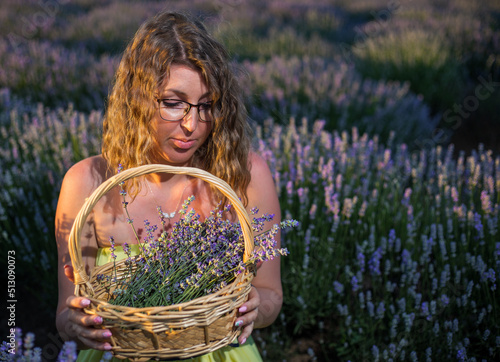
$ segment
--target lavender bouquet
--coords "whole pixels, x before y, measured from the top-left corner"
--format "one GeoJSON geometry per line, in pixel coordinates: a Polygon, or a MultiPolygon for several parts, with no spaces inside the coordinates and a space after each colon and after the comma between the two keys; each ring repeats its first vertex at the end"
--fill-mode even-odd
{"type": "MultiPolygon", "coordinates": [[[[125,272],[118,277],[115,266],[113,273],[107,275],[99,274],[96,278],[109,294],[108,302],[112,304],[139,308],[157,306],[167,306],[186,302],[216,292],[233,282],[239,274],[259,262],[273,259],[279,255],[287,255],[288,251],[283,248],[277,250],[275,237],[280,229],[297,226],[298,222],[294,220],[287,220],[273,226],[270,230],[264,231],[264,224],[273,220],[274,214],[264,214],[260,217],[253,217],[252,228],[256,235],[254,238],[255,248],[250,258],[243,263],[244,244],[243,235],[239,222],[232,222],[223,216],[232,209],[229,204],[223,209],[215,208],[204,221],[194,210],[188,211],[189,204],[195,199],[192,195],[184,203],[181,210],[181,219],[175,223],[171,232],[164,232],[157,238],[157,226],[145,220],[146,235],[141,243],[136,232],[141,252],[133,257],[129,244],[123,244],[124,251],[127,256],[125,272]]],[[[112,254],[112,258],[116,260],[114,239],[110,237],[112,254]]],[[[255,216],[259,209],[253,208],[250,213],[255,216]]],[[[129,223],[133,226],[133,221],[129,219],[129,223]]],[[[124,200],[125,210],[127,204],[124,200]]]]}

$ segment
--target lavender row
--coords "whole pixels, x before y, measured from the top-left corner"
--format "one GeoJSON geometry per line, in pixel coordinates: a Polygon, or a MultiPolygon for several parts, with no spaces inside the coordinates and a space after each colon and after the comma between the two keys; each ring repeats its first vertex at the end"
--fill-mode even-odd
{"type": "Polygon", "coordinates": [[[118,64],[117,59],[105,55],[97,57],[83,49],[69,50],[64,47],[47,42],[32,41],[14,46],[7,40],[0,40],[0,85],[11,90],[14,94],[31,102],[41,102],[47,107],[66,107],[70,103],[79,109],[88,111],[102,108],[112,80],[112,76],[118,64]]]}
{"type": "MultiPolygon", "coordinates": [[[[297,57],[289,58],[274,57],[266,62],[244,62],[243,66],[250,75],[241,78],[242,86],[246,91],[250,116],[255,120],[260,121],[270,116],[284,124],[291,116],[328,120],[328,129],[349,129],[354,126],[364,131],[386,138],[391,130],[396,131],[400,142],[409,142],[419,137],[428,137],[438,121],[437,117],[431,116],[429,108],[420,97],[410,92],[408,83],[364,80],[353,67],[342,61],[327,61],[320,58],[297,57]]],[[[83,50],[68,50],[60,46],[47,43],[31,42],[26,46],[13,48],[5,41],[0,41],[0,59],[6,66],[0,70],[0,84],[4,84],[13,93],[23,98],[54,108],[58,106],[66,107],[70,103],[80,110],[102,109],[112,77],[118,61],[117,57],[104,56],[96,57],[83,50]]]]}
{"type": "Polygon", "coordinates": [[[287,123],[291,115],[298,119],[304,117],[312,120],[321,119],[327,122],[326,126],[328,130],[348,130],[355,126],[361,132],[367,132],[372,135],[378,135],[386,139],[393,130],[398,136],[398,142],[411,142],[419,138],[428,137],[438,122],[438,118],[431,115],[429,107],[423,102],[422,98],[410,92],[408,83],[376,81],[362,78],[353,66],[343,61],[327,61],[321,58],[297,57],[288,58],[275,57],[265,62],[244,62],[243,66],[252,75],[244,79],[243,88],[247,90],[249,113],[254,120],[261,120],[272,117],[277,123],[287,123]]]}
{"type": "Polygon", "coordinates": [[[72,164],[85,157],[99,153],[100,147],[100,130],[102,126],[102,115],[98,111],[87,114],[76,112],[72,108],[52,110],[45,109],[42,105],[34,106],[10,95],[8,91],[3,90],[0,94],[0,177],[1,190],[0,195],[0,244],[14,248],[18,257],[18,272],[29,277],[33,281],[32,288],[39,291],[38,296],[43,304],[52,311],[55,303],[53,291],[57,286],[57,252],[54,237],[54,215],[63,175],[72,164]],[[39,284],[46,287],[39,288],[39,284]]]}
{"type": "Polygon", "coordinates": [[[287,128],[270,123],[260,131],[260,151],[272,166],[285,217],[292,215],[301,222],[301,231],[284,236],[283,244],[291,253],[283,262],[286,306],[283,313],[279,336],[291,330],[320,333],[324,348],[330,344],[331,352],[351,360],[451,360],[494,360],[500,353],[499,319],[497,277],[500,271],[500,242],[498,236],[500,201],[500,158],[481,148],[468,157],[462,154],[457,158],[453,158],[453,145],[446,149],[437,147],[429,151],[411,152],[405,144],[390,148],[356,130],[341,133],[324,131],[325,122],[315,122],[311,133],[307,124],[296,125],[294,121],[287,128]]]}

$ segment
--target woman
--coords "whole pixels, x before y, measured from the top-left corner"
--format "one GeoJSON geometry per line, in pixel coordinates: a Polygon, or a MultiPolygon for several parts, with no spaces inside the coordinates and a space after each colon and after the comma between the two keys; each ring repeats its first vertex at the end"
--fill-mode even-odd
{"type": "MultiPolygon", "coordinates": [[[[71,226],[86,198],[104,181],[115,174],[120,164],[125,169],[141,165],[157,163],[201,168],[223,179],[231,185],[248,209],[256,207],[263,213],[276,214],[273,223],[280,222],[279,204],[271,174],[264,160],[250,150],[250,133],[236,80],[230,68],[227,54],[223,47],[210,36],[202,25],[180,14],[163,12],[143,24],[126,49],[118,69],[104,119],[102,154],[84,160],[76,164],[67,172],[62,185],[56,215],[56,233],[59,257],[59,301],[56,324],[63,338],[75,340],[82,351],[78,361],[99,361],[104,351],[111,349],[110,339],[111,331],[97,328],[103,321],[100,317],[86,315],[81,309],[90,303],[87,299],[74,296],[73,274],[68,252],[68,237],[71,226]]],[[[158,220],[158,208],[162,213],[163,227],[168,231],[179,217],[178,211],[181,201],[194,194],[195,200],[190,206],[202,215],[207,215],[221,198],[206,184],[197,179],[182,175],[154,174],[149,176],[137,178],[127,183],[127,189],[132,196],[128,208],[131,218],[137,220],[158,220]]],[[[237,344],[194,359],[199,361],[230,360],[261,360],[251,336],[252,329],[270,325],[278,316],[282,302],[282,293],[279,259],[263,262],[253,282],[249,298],[239,310],[236,326],[242,328],[237,344]]],[[[81,236],[81,246],[87,270],[109,261],[109,236],[113,237],[117,245],[136,240],[123,209],[121,196],[118,189],[114,189],[101,198],[89,217],[81,236]]]]}

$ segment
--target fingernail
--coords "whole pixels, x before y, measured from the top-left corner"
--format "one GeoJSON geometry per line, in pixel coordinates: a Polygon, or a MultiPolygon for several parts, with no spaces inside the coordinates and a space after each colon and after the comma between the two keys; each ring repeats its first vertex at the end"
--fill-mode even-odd
{"type": "Polygon", "coordinates": [[[243,306],[239,308],[239,312],[242,313],[246,312],[247,311],[247,307],[245,306],[243,306]]]}
{"type": "Polygon", "coordinates": [[[110,349],[111,351],[112,347],[110,344],[106,343],[105,345],[104,343],[104,349],[109,351],[110,349]]]}
{"type": "Polygon", "coordinates": [[[105,331],[104,333],[103,331],[103,336],[104,338],[108,338],[112,336],[112,333],[109,331],[105,331]]]}
{"type": "Polygon", "coordinates": [[[237,322],[236,320],[235,326],[238,327],[242,325],[243,323],[243,321],[242,320],[238,320],[237,322]]]}
{"type": "Polygon", "coordinates": [[[89,305],[90,305],[90,300],[86,299],[85,299],[81,301],[81,305],[85,307],[89,305]]]}
{"type": "Polygon", "coordinates": [[[243,339],[240,344],[244,344],[246,342],[246,338],[243,338],[243,339]]]}
{"type": "Polygon", "coordinates": [[[97,324],[101,324],[103,320],[102,321],[102,317],[98,316],[94,318],[94,322],[97,324]]]}

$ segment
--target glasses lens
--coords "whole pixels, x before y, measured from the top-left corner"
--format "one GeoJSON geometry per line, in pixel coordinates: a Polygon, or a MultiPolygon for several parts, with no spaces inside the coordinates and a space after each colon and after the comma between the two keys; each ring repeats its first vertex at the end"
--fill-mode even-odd
{"type": "Polygon", "coordinates": [[[200,104],[198,107],[198,111],[200,119],[203,121],[212,121],[213,118],[212,113],[212,109],[211,104],[207,103],[203,103],[205,104],[200,104]]]}
{"type": "Polygon", "coordinates": [[[160,114],[163,119],[169,121],[175,121],[179,120],[183,118],[185,114],[185,110],[189,109],[189,105],[181,101],[178,101],[165,99],[160,101],[160,114]]]}
{"type": "MultiPolygon", "coordinates": [[[[169,121],[178,121],[182,119],[189,111],[191,106],[189,103],[178,100],[164,99],[159,101],[160,107],[160,115],[164,120],[169,121]]],[[[200,120],[207,122],[212,121],[213,118],[212,113],[212,108],[210,103],[204,103],[193,106],[198,108],[198,113],[200,120]]]]}

